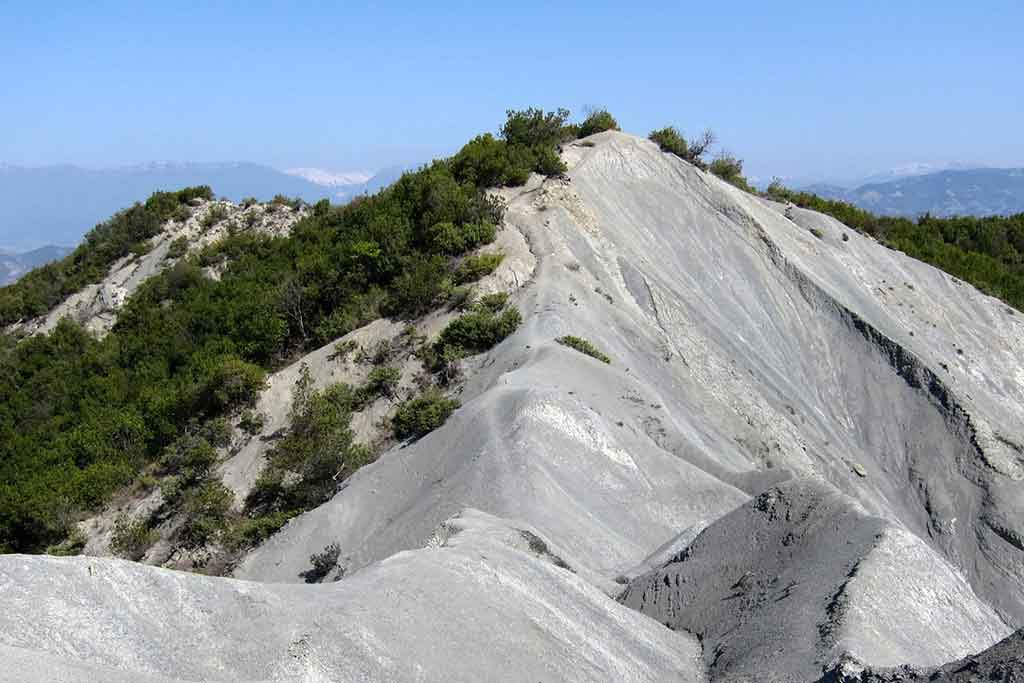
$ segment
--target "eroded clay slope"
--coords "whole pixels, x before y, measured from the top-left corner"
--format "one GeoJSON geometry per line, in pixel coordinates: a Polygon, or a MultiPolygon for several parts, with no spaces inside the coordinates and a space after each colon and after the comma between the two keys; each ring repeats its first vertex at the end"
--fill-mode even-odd
{"type": "Polygon", "coordinates": [[[399,554],[341,582],[313,586],[260,584],[195,575],[103,558],[54,558],[16,555],[0,557],[0,593],[5,599],[0,616],[0,650],[13,656],[0,669],[0,680],[51,681],[58,673],[68,680],[121,680],[470,681],[705,681],[695,638],[671,631],[612,600],[561,564],[557,550],[528,527],[471,510],[441,526],[428,548],[399,554]]]}

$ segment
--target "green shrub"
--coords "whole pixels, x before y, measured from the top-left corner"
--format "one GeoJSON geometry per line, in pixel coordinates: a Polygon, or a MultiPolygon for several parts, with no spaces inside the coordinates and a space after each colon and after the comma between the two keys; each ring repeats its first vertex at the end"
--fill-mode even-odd
{"type": "Polygon", "coordinates": [[[198,548],[215,540],[226,527],[226,516],[231,507],[234,497],[231,491],[219,481],[210,480],[185,494],[182,506],[184,520],[178,531],[178,540],[187,548],[198,548]]]}
{"type": "Polygon", "coordinates": [[[441,256],[421,256],[410,260],[405,270],[394,281],[391,295],[387,303],[386,312],[397,317],[414,318],[427,312],[434,307],[444,288],[444,281],[447,271],[447,264],[441,256]]]}
{"type": "Polygon", "coordinates": [[[353,407],[357,409],[361,408],[380,397],[393,398],[401,377],[400,369],[384,366],[373,368],[368,375],[366,382],[355,393],[355,397],[353,401],[353,407]]]}
{"type": "Polygon", "coordinates": [[[395,437],[401,440],[410,438],[417,439],[441,426],[455,409],[460,405],[457,400],[445,398],[437,389],[426,392],[424,395],[401,404],[392,421],[395,437]]]}
{"type": "Polygon", "coordinates": [[[473,294],[473,289],[468,286],[456,286],[449,290],[445,306],[450,310],[465,310],[470,307],[473,294]]]}
{"type": "Polygon", "coordinates": [[[495,227],[492,223],[486,222],[467,223],[457,226],[449,221],[433,224],[428,230],[426,235],[430,249],[436,253],[448,255],[457,255],[491,242],[495,236],[495,227]]]}
{"type": "Polygon", "coordinates": [[[204,229],[208,229],[220,222],[228,218],[228,211],[225,206],[218,204],[213,206],[212,206],[203,218],[200,223],[204,229]]]}
{"type": "Polygon", "coordinates": [[[653,131],[648,135],[649,139],[657,143],[662,151],[672,153],[684,159],[688,157],[688,147],[687,142],[680,132],[674,126],[669,126],[665,128],[653,131]]]}
{"type": "Polygon", "coordinates": [[[44,552],[48,555],[57,556],[71,556],[80,555],[84,549],[87,542],[85,534],[77,527],[71,527],[65,540],[55,545],[48,546],[44,552]]]}
{"type": "Polygon", "coordinates": [[[511,308],[500,313],[480,304],[468,313],[450,322],[441,333],[435,346],[440,352],[446,347],[461,349],[467,352],[480,352],[489,349],[510,335],[521,322],[521,316],[518,310],[511,308]]]}
{"type": "Polygon", "coordinates": [[[315,553],[310,556],[311,569],[305,571],[300,574],[304,579],[306,583],[319,583],[333,570],[337,567],[338,561],[340,554],[340,546],[336,543],[330,543],[319,553],[315,553]]]}
{"type": "Polygon", "coordinates": [[[525,164],[515,164],[510,156],[506,141],[497,139],[490,134],[485,134],[475,138],[468,143],[452,158],[450,165],[452,173],[458,180],[480,187],[488,187],[515,186],[524,184],[529,176],[530,168],[525,164]]]}
{"type": "Polygon", "coordinates": [[[265,425],[266,419],[263,414],[253,410],[247,410],[242,415],[239,423],[239,427],[248,434],[253,435],[259,434],[263,429],[265,425]]]}
{"type": "Polygon", "coordinates": [[[703,161],[703,157],[715,142],[715,134],[709,129],[705,130],[698,138],[688,140],[674,127],[670,126],[659,130],[654,131],[649,134],[649,139],[657,143],[662,151],[673,153],[701,169],[706,169],[708,165],[703,161]]]}
{"type": "Polygon", "coordinates": [[[251,514],[260,515],[290,510],[307,510],[324,502],[336,492],[340,474],[344,471],[350,473],[369,460],[367,448],[355,444],[350,427],[351,411],[360,399],[359,393],[344,384],[335,385],[318,392],[313,391],[307,369],[298,380],[293,391],[291,425],[287,433],[267,455],[267,464],[246,500],[246,508],[251,514]]]}
{"type": "Polygon", "coordinates": [[[226,547],[232,550],[240,550],[258,545],[282,528],[299,511],[279,511],[251,518],[244,517],[228,527],[223,537],[223,541],[226,547]]]}
{"type": "Polygon", "coordinates": [[[188,487],[195,484],[204,479],[217,459],[216,451],[209,441],[203,437],[195,434],[185,434],[166,447],[159,463],[163,474],[180,476],[181,485],[188,487]]]}
{"type": "Polygon", "coordinates": [[[493,313],[497,313],[504,309],[508,302],[508,294],[504,292],[498,292],[481,296],[476,305],[481,309],[489,311],[493,313]]]}
{"type": "Polygon", "coordinates": [[[824,232],[817,228],[810,228],[810,233],[814,236],[819,239],[824,239],[824,232]]]}
{"type": "Polygon", "coordinates": [[[606,110],[602,108],[592,111],[580,125],[577,134],[577,138],[583,138],[598,133],[610,130],[620,131],[619,126],[615,118],[606,110]]]}
{"type": "Polygon", "coordinates": [[[189,241],[187,237],[182,236],[182,237],[177,238],[171,242],[168,248],[167,255],[168,258],[179,258],[185,255],[188,251],[189,241]]]}
{"type": "Polygon", "coordinates": [[[712,161],[708,168],[709,171],[718,177],[743,190],[749,192],[754,192],[743,175],[742,161],[731,155],[725,154],[712,161]]]}
{"type": "Polygon", "coordinates": [[[500,265],[504,258],[504,254],[498,253],[485,253],[467,257],[459,264],[454,273],[454,279],[457,284],[463,284],[477,280],[491,273],[500,265]]]}
{"type": "Polygon", "coordinates": [[[560,344],[570,347],[579,352],[594,358],[606,364],[611,364],[611,358],[602,352],[589,341],[582,338],[570,335],[565,335],[554,340],[560,344]]]}
{"type": "Polygon", "coordinates": [[[507,110],[507,119],[502,129],[502,136],[509,145],[520,145],[527,148],[538,147],[554,147],[567,139],[564,127],[569,115],[569,111],[565,109],[559,109],[554,112],[548,112],[535,108],[529,108],[524,110],[507,110]]]}
{"type": "Polygon", "coordinates": [[[150,529],[144,521],[131,519],[123,514],[115,520],[114,529],[110,542],[110,549],[119,556],[130,560],[137,561],[143,557],[150,546],[158,539],[158,535],[155,531],[150,529]]]}
{"type": "Polygon", "coordinates": [[[197,401],[201,409],[211,415],[224,413],[238,408],[252,405],[265,385],[265,373],[262,368],[234,357],[226,357],[215,366],[202,389],[197,401]]]}

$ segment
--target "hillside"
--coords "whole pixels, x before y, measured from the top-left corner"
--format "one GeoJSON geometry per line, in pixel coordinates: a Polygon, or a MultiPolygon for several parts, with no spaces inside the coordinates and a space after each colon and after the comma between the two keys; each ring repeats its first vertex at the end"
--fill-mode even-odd
{"type": "MultiPolygon", "coordinates": [[[[4,360],[59,402],[91,403],[100,383],[80,365],[47,366],[49,355],[76,349],[105,375],[127,415],[158,416],[167,434],[150,477],[175,477],[175,488],[143,483],[93,512],[128,514],[149,539],[137,557],[155,565],[204,569],[196,557],[161,545],[203,529],[212,491],[225,486],[241,509],[235,531],[275,520],[277,532],[223,561],[234,578],[199,576],[112,558],[102,518],[84,520],[92,557],[0,556],[0,646],[10,664],[0,676],[45,681],[50,673],[107,680],[422,680],[855,681],[864,667],[882,681],[888,667],[913,666],[915,676],[991,648],[980,660],[1020,673],[1020,640],[1007,637],[1024,626],[1024,371],[1024,316],[1002,301],[820,213],[746,192],[645,140],[612,130],[563,132],[564,119],[511,115],[499,139],[481,135],[450,161],[408,176],[378,198],[339,209],[314,208],[279,239],[226,239],[195,250],[199,272],[167,270],[137,288],[102,341],[91,342],[68,329],[22,341],[4,360]],[[209,415],[219,390],[266,418],[247,430],[241,408],[228,413],[231,433],[193,487],[175,433],[208,438],[178,414],[209,415]],[[279,336],[266,335],[270,313],[244,314],[290,277],[306,283],[303,318],[281,311],[279,336]],[[267,383],[215,382],[224,353],[267,371],[267,383]],[[140,509],[174,493],[185,496],[184,520],[140,509]],[[39,370],[88,379],[82,394],[62,395],[39,370]],[[369,321],[339,303],[382,299],[369,321]]],[[[62,519],[38,513],[57,499],[21,497],[15,527],[45,545],[62,519]]],[[[72,472],[110,419],[100,414],[91,433],[70,430],[63,472],[72,472]]],[[[63,426],[29,406],[20,414],[48,453],[63,453],[64,441],[43,441],[63,426]]],[[[199,550],[230,537],[208,529],[199,550]]],[[[4,433],[4,443],[27,445],[27,436],[4,433]]],[[[53,485],[42,475],[24,488],[53,485]]]]}
{"type": "Polygon", "coordinates": [[[981,168],[977,169],[949,170],[863,184],[851,190],[833,185],[814,185],[802,189],[829,199],[844,201],[881,215],[915,217],[926,213],[938,217],[1008,215],[1024,212],[1024,169],[1014,168],[1008,169],[981,168]]]}
{"type": "Polygon", "coordinates": [[[54,166],[34,168],[0,165],[0,233],[4,234],[0,246],[21,250],[33,249],[47,243],[76,245],[88,229],[122,208],[143,200],[154,192],[190,186],[206,185],[216,188],[219,196],[237,203],[250,196],[267,202],[277,195],[300,198],[310,203],[326,198],[338,202],[366,191],[374,191],[396,179],[397,175],[390,171],[381,177],[342,186],[317,183],[264,166],[248,163],[155,163],[122,168],[98,170],[69,166],[54,166]]]}

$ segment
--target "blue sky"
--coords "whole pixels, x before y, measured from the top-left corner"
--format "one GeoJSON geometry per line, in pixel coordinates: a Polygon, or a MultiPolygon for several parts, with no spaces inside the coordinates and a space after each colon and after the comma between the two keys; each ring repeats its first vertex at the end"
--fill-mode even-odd
{"type": "Polygon", "coordinates": [[[684,3],[389,3],[385,6],[342,3],[53,3],[7,2],[0,6],[0,162],[22,165],[65,163],[101,167],[157,160],[194,161],[249,160],[282,168],[301,165],[347,170],[416,162],[451,152],[476,133],[498,128],[508,107],[607,105],[627,131],[642,134],[671,122],[688,133],[712,126],[726,149],[742,157],[752,176],[851,177],[911,161],[960,160],[1001,166],[1024,165],[1024,10],[1018,1],[760,2],[684,3]]]}

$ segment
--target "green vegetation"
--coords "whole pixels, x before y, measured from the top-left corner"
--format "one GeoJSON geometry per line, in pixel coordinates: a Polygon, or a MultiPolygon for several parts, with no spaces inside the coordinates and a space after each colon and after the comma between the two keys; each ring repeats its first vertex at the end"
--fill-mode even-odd
{"type": "Polygon", "coordinates": [[[222,205],[218,204],[211,207],[200,223],[204,229],[208,229],[220,222],[224,220],[228,217],[228,210],[222,205]]]}
{"type": "MultiPolygon", "coordinates": [[[[411,319],[446,303],[460,255],[491,240],[503,209],[484,192],[489,185],[525,180],[524,172],[560,173],[556,145],[573,137],[564,111],[547,113],[532,109],[510,113],[500,136],[482,156],[478,137],[451,159],[437,161],[404,176],[385,191],[338,206],[317,202],[285,239],[237,231],[196,255],[186,257],[143,284],[122,308],[112,331],[100,341],[66,319],[50,334],[21,340],[0,334],[0,551],[39,551],[63,541],[77,519],[159,462],[170,504],[188,513],[182,539],[193,544],[214,537],[239,545],[271,532],[299,509],[329,496],[337,482],[369,457],[351,444],[346,430],[355,390],[331,390],[310,400],[290,436],[278,443],[249,520],[223,530],[216,521],[223,507],[224,493],[191,473],[208,457],[200,447],[194,461],[165,458],[166,449],[199,424],[250,410],[267,372],[382,315],[411,319]],[[338,447],[326,451],[310,443],[314,436],[338,447]],[[218,266],[219,281],[204,276],[205,266],[218,266]]],[[[69,258],[35,271],[0,292],[0,325],[42,314],[68,295],[104,277],[112,263],[155,234],[195,198],[212,199],[213,193],[207,187],[157,194],[96,227],[69,258]]],[[[447,334],[473,350],[504,336],[519,323],[518,311],[477,314],[447,334]]],[[[388,378],[380,376],[376,391],[388,389],[388,378]]],[[[274,206],[299,204],[281,197],[274,206]]]]}
{"type": "Polygon", "coordinates": [[[330,543],[319,553],[315,553],[310,556],[311,569],[307,570],[301,574],[306,583],[316,583],[320,582],[333,570],[337,567],[338,561],[340,554],[340,546],[336,543],[330,543]]]}
{"type": "Polygon", "coordinates": [[[351,412],[357,404],[357,392],[347,385],[339,384],[320,391],[313,391],[308,367],[304,365],[294,388],[290,427],[286,436],[268,453],[266,465],[246,501],[246,511],[252,517],[284,512],[293,514],[316,506],[328,500],[336,491],[338,476],[345,472],[350,473],[369,460],[370,455],[366,448],[355,444],[350,427],[351,412]]]}
{"type": "Polygon", "coordinates": [[[591,135],[609,130],[620,130],[617,120],[604,108],[591,111],[584,121],[579,126],[577,137],[581,138],[587,137],[591,135]]]}
{"type": "Polygon", "coordinates": [[[500,264],[504,260],[504,255],[500,253],[486,253],[478,255],[466,257],[458,266],[455,270],[454,275],[454,279],[457,284],[463,284],[477,280],[493,272],[500,264]]]}
{"type": "Polygon", "coordinates": [[[467,313],[452,321],[442,331],[435,346],[438,351],[442,351],[446,348],[456,349],[463,353],[486,351],[510,335],[521,322],[521,315],[514,307],[503,311],[504,300],[490,299],[485,298],[467,313]]]}
{"type": "Polygon", "coordinates": [[[406,402],[401,405],[392,421],[395,437],[401,440],[412,438],[416,439],[441,426],[460,404],[457,400],[445,398],[443,394],[437,389],[431,389],[421,396],[406,402]]]}
{"type": "Polygon", "coordinates": [[[555,341],[559,343],[607,364],[611,364],[611,358],[602,352],[589,341],[582,338],[570,335],[558,337],[555,341]]]}
{"type": "Polygon", "coordinates": [[[145,522],[141,520],[132,520],[126,516],[122,516],[115,520],[114,530],[110,543],[110,549],[120,557],[138,561],[157,539],[156,533],[148,528],[145,522]]]}
{"type": "Polygon", "coordinates": [[[212,199],[213,193],[208,186],[185,188],[178,192],[157,192],[144,203],[138,203],[93,228],[85,237],[81,245],[64,259],[33,270],[14,284],[0,288],[0,327],[45,313],[68,296],[89,284],[100,281],[105,276],[114,262],[131,253],[139,251],[144,242],[160,232],[162,224],[183,210],[187,211],[187,203],[194,198],[212,199]]]}
{"type": "Polygon", "coordinates": [[[703,161],[703,157],[715,142],[715,136],[711,130],[705,130],[699,138],[688,141],[673,125],[665,128],[653,131],[648,135],[649,139],[657,143],[662,151],[671,153],[702,169],[707,169],[707,164],[703,161]]]}
{"type": "Polygon", "coordinates": [[[188,238],[183,236],[175,239],[168,247],[167,256],[169,258],[179,258],[187,253],[189,242],[188,238]]]}
{"type": "Polygon", "coordinates": [[[482,186],[513,186],[525,184],[531,172],[552,176],[564,173],[566,168],[558,157],[557,148],[560,144],[577,137],[578,127],[566,124],[570,113],[562,108],[553,113],[531,108],[523,111],[509,111],[499,139],[487,134],[476,137],[451,159],[451,170],[458,182],[467,182],[482,186]]]}
{"type": "Polygon", "coordinates": [[[734,156],[727,154],[723,154],[712,161],[707,170],[723,180],[749,193],[756,193],[756,190],[749,185],[746,179],[743,175],[743,162],[734,156]]]}
{"type": "Polygon", "coordinates": [[[926,214],[915,220],[900,217],[878,216],[848,203],[824,199],[813,194],[789,190],[776,180],[767,189],[766,196],[829,215],[850,227],[873,237],[883,244],[941,269],[991,295],[999,298],[1018,310],[1024,310],[1024,213],[1008,216],[936,218],[926,214]]]}

